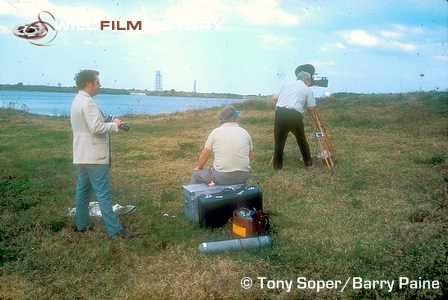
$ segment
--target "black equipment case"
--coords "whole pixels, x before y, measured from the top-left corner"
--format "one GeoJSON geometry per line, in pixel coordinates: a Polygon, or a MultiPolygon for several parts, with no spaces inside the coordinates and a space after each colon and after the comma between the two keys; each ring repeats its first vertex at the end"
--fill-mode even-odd
{"type": "Polygon", "coordinates": [[[200,184],[191,184],[182,186],[183,192],[183,197],[184,215],[189,219],[194,222],[199,223],[198,210],[198,198],[203,195],[210,195],[220,193],[224,191],[238,190],[239,191],[245,187],[245,184],[225,185],[210,185],[204,183],[200,184]]]}
{"type": "Polygon", "coordinates": [[[247,187],[244,187],[238,190],[230,189],[226,189],[219,193],[199,196],[197,200],[198,210],[198,219],[201,227],[220,227],[226,224],[232,216],[234,211],[240,208],[244,208],[262,210],[262,192],[257,186],[251,186],[247,187]]]}

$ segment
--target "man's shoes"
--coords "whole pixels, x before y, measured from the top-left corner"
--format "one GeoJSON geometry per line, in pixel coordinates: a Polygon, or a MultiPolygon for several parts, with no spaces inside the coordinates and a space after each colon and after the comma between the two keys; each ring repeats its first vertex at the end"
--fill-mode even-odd
{"type": "Polygon", "coordinates": [[[112,236],[112,238],[120,237],[124,239],[129,239],[138,235],[138,233],[130,231],[130,230],[124,228],[117,233],[112,236]]]}

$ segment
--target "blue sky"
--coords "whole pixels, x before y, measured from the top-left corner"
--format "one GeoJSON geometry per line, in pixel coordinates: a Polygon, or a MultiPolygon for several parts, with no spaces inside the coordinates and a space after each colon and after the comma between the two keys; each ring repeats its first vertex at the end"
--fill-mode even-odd
{"type": "Polygon", "coordinates": [[[306,63],[313,63],[319,76],[329,76],[329,88],[314,87],[317,96],[327,92],[392,93],[425,90],[446,90],[448,86],[448,0],[436,0],[355,1],[349,0],[325,1],[250,0],[246,1],[224,0],[128,1],[66,1],[46,0],[0,1],[0,83],[42,84],[72,86],[74,74],[81,69],[98,69],[103,87],[154,90],[156,69],[162,72],[164,89],[192,91],[195,79],[198,92],[220,92],[269,95],[277,91],[283,83],[293,80],[296,66],[306,63]],[[37,21],[41,11],[51,12],[55,19],[45,13],[40,14],[42,20],[53,26],[56,30],[49,29],[46,37],[38,40],[29,40],[17,37],[13,32],[17,26],[37,21]],[[134,24],[141,22],[142,30],[113,30],[109,27],[101,30],[100,21],[119,21],[123,29],[128,21],[134,24]],[[48,42],[50,46],[34,46],[30,41],[43,44],[48,42]]]}

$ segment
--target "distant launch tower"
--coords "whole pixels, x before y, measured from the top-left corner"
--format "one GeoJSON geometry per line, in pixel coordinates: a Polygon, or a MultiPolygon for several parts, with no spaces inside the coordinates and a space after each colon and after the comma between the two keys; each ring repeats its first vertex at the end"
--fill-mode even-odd
{"type": "Polygon", "coordinates": [[[157,91],[161,91],[163,90],[162,85],[162,76],[161,71],[156,71],[155,76],[155,83],[154,90],[157,91]]]}
{"type": "Polygon", "coordinates": [[[196,93],[196,80],[194,80],[193,93],[196,93]]]}

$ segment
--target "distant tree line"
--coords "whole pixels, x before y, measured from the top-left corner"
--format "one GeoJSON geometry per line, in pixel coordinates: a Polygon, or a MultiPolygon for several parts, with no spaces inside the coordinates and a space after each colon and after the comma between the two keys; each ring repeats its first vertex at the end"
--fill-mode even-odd
{"type": "MultiPolygon", "coordinates": [[[[175,91],[174,89],[162,91],[150,91],[144,90],[144,91],[133,89],[119,89],[105,88],[101,87],[100,92],[102,94],[121,94],[128,95],[132,93],[142,93],[149,96],[160,96],[183,97],[208,98],[222,98],[239,99],[244,96],[236,94],[230,93],[199,93],[193,92],[175,91]]],[[[27,91],[52,92],[77,93],[78,90],[76,86],[68,87],[64,87],[59,84],[57,86],[39,85],[25,85],[21,82],[15,84],[0,84],[0,90],[27,91]]]]}
{"type": "MultiPolygon", "coordinates": [[[[78,93],[78,90],[76,86],[68,87],[64,87],[58,84],[58,86],[36,85],[25,85],[20,82],[16,84],[0,84],[0,90],[28,91],[52,92],[78,93]]],[[[101,93],[108,94],[130,94],[129,90],[119,89],[101,88],[101,93]]]]}
{"type": "Polygon", "coordinates": [[[230,93],[200,93],[194,92],[176,91],[173,89],[169,90],[161,91],[145,91],[145,94],[149,96],[170,96],[185,97],[206,98],[220,98],[239,99],[244,97],[241,95],[230,93]]]}

